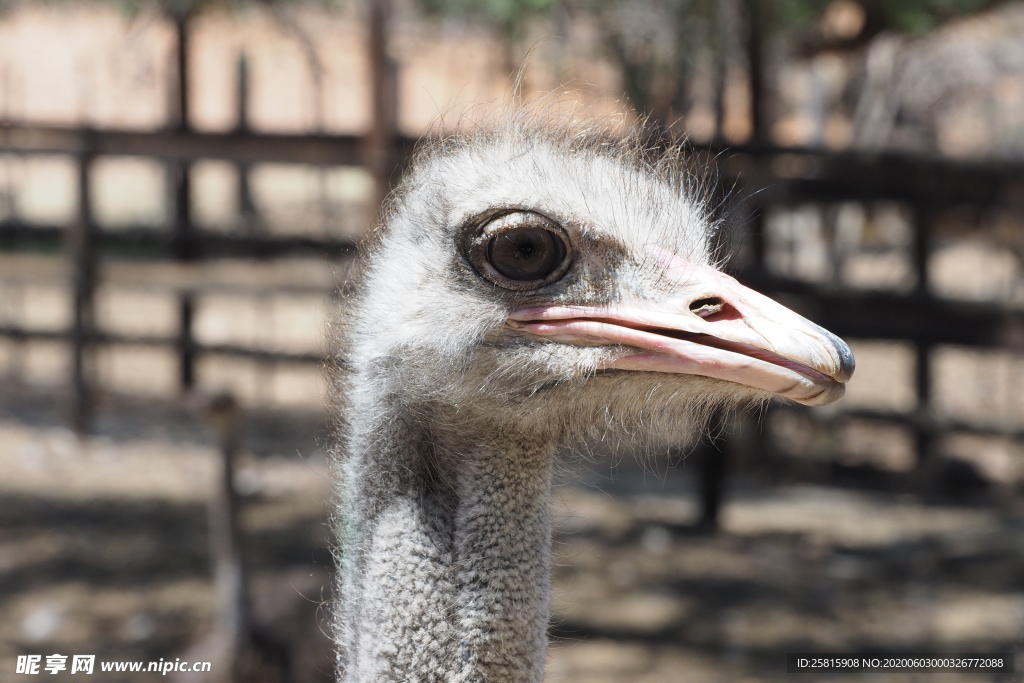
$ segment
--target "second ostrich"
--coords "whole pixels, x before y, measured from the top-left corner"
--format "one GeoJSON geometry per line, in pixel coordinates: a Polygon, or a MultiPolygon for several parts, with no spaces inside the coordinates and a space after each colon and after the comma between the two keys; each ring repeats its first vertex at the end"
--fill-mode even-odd
{"type": "Polygon", "coordinates": [[[702,417],[716,407],[755,404],[775,394],[811,406],[838,400],[855,366],[850,350],[839,338],[720,272],[713,260],[714,225],[676,146],[660,152],[645,147],[640,134],[618,136],[595,124],[556,123],[518,112],[493,129],[444,138],[421,150],[389,206],[339,334],[337,387],[340,429],[337,450],[339,601],[336,612],[340,678],[347,683],[420,682],[538,683],[543,680],[549,613],[552,469],[559,446],[573,440],[620,438],[659,448],[686,442],[702,427],[702,417]]]}

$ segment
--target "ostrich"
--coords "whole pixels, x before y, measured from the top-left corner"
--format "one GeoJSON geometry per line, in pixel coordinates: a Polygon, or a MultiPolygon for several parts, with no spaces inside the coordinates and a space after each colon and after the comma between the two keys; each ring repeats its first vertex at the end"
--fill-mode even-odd
{"type": "Polygon", "coordinates": [[[685,443],[714,409],[758,404],[774,394],[807,405],[824,405],[840,398],[855,366],[849,348],[837,337],[722,273],[715,265],[712,241],[715,226],[677,146],[651,150],[640,130],[621,135],[600,122],[573,123],[519,110],[489,129],[445,137],[422,148],[393,196],[339,328],[335,349],[338,435],[334,456],[339,491],[334,512],[339,572],[335,618],[341,680],[348,683],[417,682],[537,683],[543,679],[549,613],[552,469],[559,445],[585,439],[618,439],[648,447],[685,443]]]}

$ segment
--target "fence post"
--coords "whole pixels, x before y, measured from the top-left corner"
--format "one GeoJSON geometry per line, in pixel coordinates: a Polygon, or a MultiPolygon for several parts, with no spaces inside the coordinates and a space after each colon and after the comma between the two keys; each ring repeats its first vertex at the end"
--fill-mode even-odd
{"type": "Polygon", "coordinates": [[[371,127],[365,138],[364,163],[375,179],[375,192],[372,219],[375,225],[384,200],[390,191],[391,177],[397,165],[397,68],[387,51],[390,13],[390,0],[372,0],[369,9],[368,46],[372,95],[372,116],[371,127]]]}
{"type": "Polygon", "coordinates": [[[243,560],[242,533],[239,519],[240,501],[234,487],[235,459],[238,448],[239,413],[236,400],[231,393],[222,393],[212,397],[207,406],[207,416],[215,433],[220,451],[218,473],[211,495],[209,510],[210,547],[213,564],[217,605],[217,612],[213,634],[218,650],[216,657],[219,665],[228,668],[220,673],[220,679],[226,683],[239,680],[247,655],[251,656],[251,632],[246,568],[243,560]]]}
{"type": "MultiPolygon", "coordinates": [[[[187,262],[196,258],[192,234],[190,199],[190,161],[168,163],[168,175],[173,187],[171,194],[173,217],[173,234],[175,257],[179,262],[187,262]]],[[[174,14],[177,50],[172,91],[175,98],[172,108],[173,125],[180,131],[184,132],[190,129],[188,113],[189,104],[188,89],[188,31],[189,11],[174,14]]],[[[179,300],[179,333],[176,343],[179,359],[179,380],[182,391],[189,391],[195,383],[194,350],[192,335],[194,311],[194,295],[192,291],[182,291],[179,300]]]]}
{"type": "Polygon", "coordinates": [[[747,23],[747,29],[745,47],[748,61],[751,127],[751,144],[768,144],[770,136],[765,98],[763,30],[765,8],[759,0],[744,0],[747,23]]]}
{"type": "Polygon", "coordinates": [[[712,106],[714,118],[714,130],[713,139],[724,145],[723,129],[725,118],[725,94],[729,65],[728,54],[731,47],[734,30],[735,17],[737,10],[732,0],[718,0],[716,10],[716,37],[717,51],[715,57],[714,85],[712,106]]]}
{"type": "Polygon", "coordinates": [[[67,234],[67,248],[71,263],[73,298],[71,385],[71,421],[73,430],[81,436],[90,430],[93,397],[89,374],[88,359],[89,346],[94,334],[94,295],[96,280],[96,230],[92,218],[90,187],[90,173],[93,156],[87,141],[78,158],[78,214],[67,234]]]}
{"type": "MultiPolygon", "coordinates": [[[[251,164],[240,160],[236,165],[238,180],[238,209],[243,229],[250,234],[257,232],[258,228],[255,203],[252,196],[249,173],[251,164]]],[[[248,82],[249,70],[246,55],[243,53],[239,55],[237,70],[237,133],[245,133],[250,130],[249,119],[249,86],[248,82]]]]}
{"type": "MultiPolygon", "coordinates": [[[[918,399],[917,416],[915,423],[915,432],[917,464],[919,468],[925,465],[932,446],[931,413],[930,409],[931,379],[930,358],[932,347],[931,340],[918,337],[915,341],[915,386],[918,399]]],[[[930,297],[929,276],[930,233],[934,214],[934,210],[927,199],[918,199],[913,206],[913,251],[912,255],[917,281],[915,287],[915,295],[922,300],[930,297]]]]}
{"type": "Polygon", "coordinates": [[[753,267],[758,274],[764,274],[766,271],[766,252],[767,248],[766,229],[766,206],[761,203],[753,207],[753,211],[749,221],[750,229],[749,235],[751,242],[751,250],[753,261],[753,267]]]}
{"type": "Polygon", "coordinates": [[[717,409],[708,423],[709,435],[703,438],[695,449],[700,476],[701,496],[701,512],[698,525],[701,530],[713,532],[720,527],[720,514],[724,496],[726,480],[729,468],[728,455],[729,447],[727,441],[728,424],[726,413],[717,409]]]}

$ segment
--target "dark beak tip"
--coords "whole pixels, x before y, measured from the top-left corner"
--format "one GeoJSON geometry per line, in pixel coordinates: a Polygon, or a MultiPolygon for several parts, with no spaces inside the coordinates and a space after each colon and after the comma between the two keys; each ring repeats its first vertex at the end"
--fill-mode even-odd
{"type": "Polygon", "coordinates": [[[852,377],[856,367],[856,363],[852,351],[846,343],[840,338],[831,332],[827,332],[828,337],[832,344],[836,352],[838,359],[838,365],[837,370],[833,378],[837,382],[843,384],[847,383],[852,377]]]}

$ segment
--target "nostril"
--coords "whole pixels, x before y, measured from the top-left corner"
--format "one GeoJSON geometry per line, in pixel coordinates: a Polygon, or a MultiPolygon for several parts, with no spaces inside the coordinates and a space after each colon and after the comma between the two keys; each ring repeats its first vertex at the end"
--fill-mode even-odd
{"type": "Polygon", "coordinates": [[[738,319],[742,317],[737,309],[719,297],[707,297],[694,300],[689,307],[693,313],[708,322],[717,322],[738,319]]]}
{"type": "Polygon", "coordinates": [[[706,318],[722,311],[725,306],[725,302],[721,298],[715,297],[708,297],[695,300],[690,304],[689,308],[693,313],[702,318],[706,318]]]}

